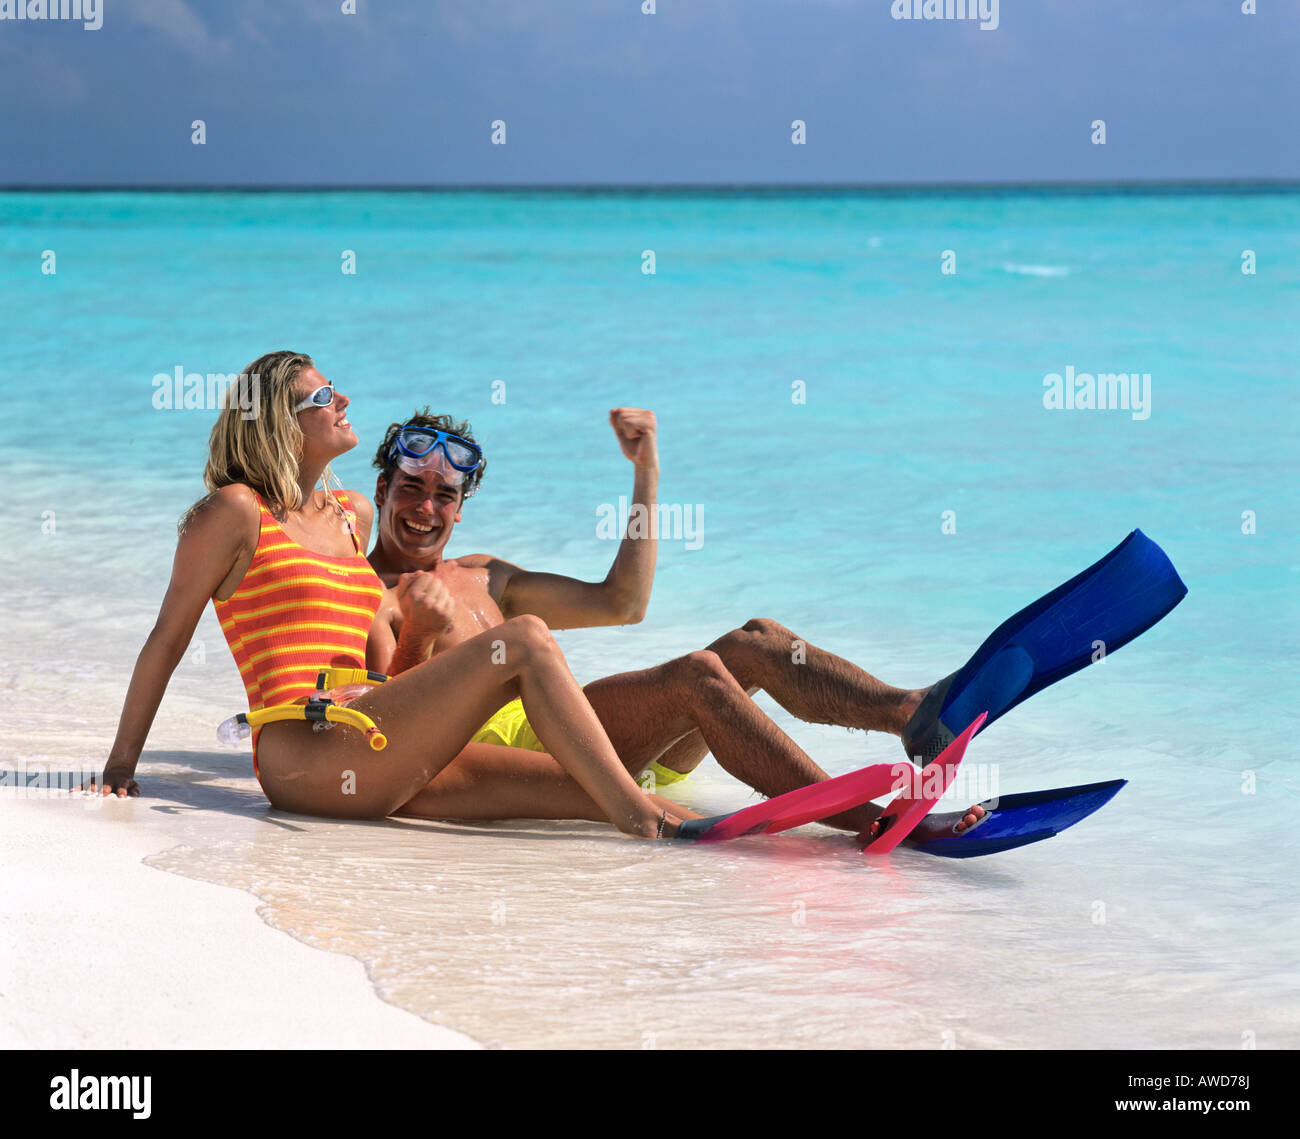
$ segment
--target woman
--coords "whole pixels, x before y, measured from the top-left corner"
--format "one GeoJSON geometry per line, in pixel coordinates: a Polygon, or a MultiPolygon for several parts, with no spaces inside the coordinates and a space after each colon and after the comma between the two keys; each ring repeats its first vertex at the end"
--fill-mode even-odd
{"type": "MultiPolygon", "coordinates": [[[[104,775],[103,794],[140,794],[132,775],[167,684],[189,643],[203,609],[211,598],[244,680],[251,708],[299,701],[311,694],[320,667],[365,668],[365,642],[383,590],[364,556],[374,511],[368,499],[352,492],[331,493],[329,463],[359,442],[345,415],[350,401],[323,378],[307,355],[275,351],[248,365],[213,429],[204,480],[210,492],[183,519],[171,579],[155,625],[138,657],[104,775]]],[[[254,772],[272,805],[296,813],[338,818],[420,815],[421,793],[498,708],[519,696],[540,739],[608,821],[626,833],[645,838],[673,838],[692,811],[642,791],[624,768],[542,620],[524,615],[467,641],[350,701],[350,706],[372,717],[390,740],[384,751],[371,751],[361,733],[342,726],[321,734],[305,721],[270,722],[254,734],[254,772]]]]}

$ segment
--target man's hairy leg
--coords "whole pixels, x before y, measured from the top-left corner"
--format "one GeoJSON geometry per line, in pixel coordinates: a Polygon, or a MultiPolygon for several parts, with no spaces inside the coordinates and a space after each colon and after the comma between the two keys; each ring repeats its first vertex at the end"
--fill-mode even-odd
{"type": "Polygon", "coordinates": [[[661,766],[682,775],[689,774],[709,755],[708,747],[697,728],[677,740],[653,760],[661,766]]]}
{"type": "MultiPolygon", "coordinates": [[[[697,728],[679,738],[653,760],[659,765],[679,774],[685,775],[693,771],[709,754],[708,746],[697,728]]],[[[758,688],[747,689],[747,696],[753,697],[758,688]]]]}
{"type": "MultiPolygon", "coordinates": [[[[585,686],[584,691],[621,759],[634,776],[643,772],[650,762],[675,748],[706,748],[731,775],[770,797],[829,778],[752,700],[715,652],[699,651],[650,669],[608,677],[585,686]]],[[[878,809],[868,804],[825,821],[830,825],[861,831],[878,815],[878,809]]]]}
{"type": "Polygon", "coordinates": [[[891,687],[847,660],[816,647],[773,620],[757,617],[708,645],[742,687],[751,690],[761,688],[789,712],[803,721],[901,734],[927,690],[908,690],[891,687]]]}

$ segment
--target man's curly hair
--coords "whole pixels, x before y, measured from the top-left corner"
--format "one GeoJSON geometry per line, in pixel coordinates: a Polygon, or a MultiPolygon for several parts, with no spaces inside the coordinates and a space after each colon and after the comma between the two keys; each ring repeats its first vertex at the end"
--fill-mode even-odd
{"type": "MultiPolygon", "coordinates": [[[[396,459],[389,458],[396,437],[402,427],[412,425],[448,432],[477,444],[468,421],[456,421],[451,416],[434,414],[426,404],[422,411],[418,411],[404,421],[391,424],[387,430],[382,442],[374,457],[373,466],[380,471],[387,485],[398,465],[396,459]]],[[[487,461],[483,460],[475,471],[466,474],[461,488],[463,500],[471,496],[477,488],[485,471],[487,461]]]]}

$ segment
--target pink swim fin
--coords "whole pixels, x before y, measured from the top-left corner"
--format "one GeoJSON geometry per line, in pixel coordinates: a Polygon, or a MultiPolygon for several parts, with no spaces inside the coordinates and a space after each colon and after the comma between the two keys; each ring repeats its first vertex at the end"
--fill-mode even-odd
{"type": "Polygon", "coordinates": [[[751,834],[774,834],[851,809],[871,799],[889,794],[911,777],[903,769],[910,771],[910,764],[876,764],[783,794],[727,815],[684,821],[678,837],[705,842],[721,841],[751,834]]]}
{"type": "Polygon", "coordinates": [[[857,836],[864,852],[874,855],[888,853],[898,846],[919,823],[951,785],[971,739],[985,722],[989,713],[983,712],[947,746],[931,764],[912,773],[908,783],[879,816],[880,830],[874,838],[868,829],[857,836]]]}

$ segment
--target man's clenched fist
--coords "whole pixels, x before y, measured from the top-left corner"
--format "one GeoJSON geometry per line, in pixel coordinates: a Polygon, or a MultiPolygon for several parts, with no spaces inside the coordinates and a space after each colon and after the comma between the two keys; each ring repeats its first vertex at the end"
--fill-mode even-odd
{"type": "Polygon", "coordinates": [[[617,408],[610,411],[610,421],[624,455],[638,466],[657,466],[657,425],[654,411],[634,408],[617,408]]]}
{"type": "Polygon", "coordinates": [[[440,635],[452,629],[455,606],[452,596],[443,583],[432,572],[418,571],[401,575],[394,591],[402,615],[404,626],[409,624],[412,635],[420,633],[440,635]]]}

